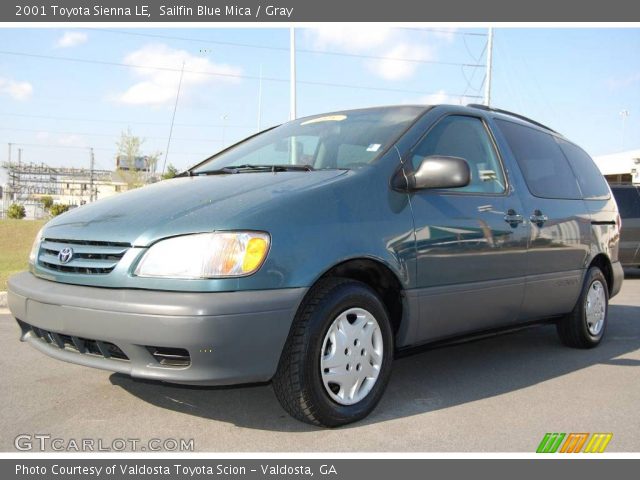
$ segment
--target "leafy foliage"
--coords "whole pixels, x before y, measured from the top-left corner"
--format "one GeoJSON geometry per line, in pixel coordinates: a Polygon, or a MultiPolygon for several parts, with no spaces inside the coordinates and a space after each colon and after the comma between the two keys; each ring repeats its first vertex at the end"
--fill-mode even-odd
{"type": "Polygon", "coordinates": [[[54,217],[59,215],[68,211],[70,207],[69,205],[61,204],[53,204],[50,208],[49,210],[50,214],[54,217]]]}
{"type": "Polygon", "coordinates": [[[40,198],[41,203],[42,203],[45,210],[49,211],[52,206],[54,202],[54,200],[51,196],[47,195],[40,198]]]}
{"type": "Polygon", "coordinates": [[[14,203],[9,206],[7,213],[8,218],[13,219],[21,219],[25,218],[26,214],[26,211],[24,206],[16,203],[14,203]]]}
{"type": "Polygon", "coordinates": [[[162,174],[162,179],[165,180],[173,178],[177,175],[178,175],[179,171],[173,164],[169,164],[167,167],[166,171],[162,174]]]}

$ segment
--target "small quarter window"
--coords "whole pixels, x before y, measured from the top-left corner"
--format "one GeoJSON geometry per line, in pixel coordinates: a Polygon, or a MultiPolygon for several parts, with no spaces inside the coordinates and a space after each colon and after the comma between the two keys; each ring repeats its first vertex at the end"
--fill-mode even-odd
{"type": "Polygon", "coordinates": [[[582,194],[585,199],[606,199],[610,197],[609,188],[602,174],[589,155],[579,147],[562,139],[557,139],[558,144],[569,162],[577,178],[582,194]]]}

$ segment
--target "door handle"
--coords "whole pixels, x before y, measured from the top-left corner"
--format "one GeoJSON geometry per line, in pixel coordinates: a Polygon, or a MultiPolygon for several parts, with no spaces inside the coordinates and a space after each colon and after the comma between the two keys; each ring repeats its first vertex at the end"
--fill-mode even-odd
{"type": "Polygon", "coordinates": [[[539,227],[542,227],[545,222],[548,221],[548,216],[544,215],[540,210],[535,210],[533,214],[530,217],[530,221],[535,224],[539,227]]]}
{"type": "Polygon", "coordinates": [[[505,222],[509,223],[509,225],[513,228],[517,228],[518,224],[523,223],[524,219],[522,215],[516,213],[516,211],[512,209],[509,209],[504,217],[505,222]]]}

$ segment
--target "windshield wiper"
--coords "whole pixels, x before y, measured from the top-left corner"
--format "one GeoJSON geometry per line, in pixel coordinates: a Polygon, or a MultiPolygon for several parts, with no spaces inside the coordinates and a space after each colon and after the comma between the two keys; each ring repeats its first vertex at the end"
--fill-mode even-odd
{"type": "Polygon", "coordinates": [[[221,169],[204,171],[194,173],[197,175],[207,175],[228,174],[232,174],[250,172],[270,172],[301,171],[311,171],[315,169],[309,165],[298,165],[290,164],[274,165],[262,165],[244,164],[235,166],[233,165],[224,167],[221,169]]]}

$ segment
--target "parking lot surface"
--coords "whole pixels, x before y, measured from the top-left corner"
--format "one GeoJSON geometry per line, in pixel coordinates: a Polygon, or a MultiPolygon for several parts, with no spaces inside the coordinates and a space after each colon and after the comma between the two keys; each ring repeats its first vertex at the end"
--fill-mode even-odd
{"type": "Polygon", "coordinates": [[[546,432],[613,432],[607,452],[640,452],[640,271],[628,273],[621,293],[612,300],[606,336],[602,344],[594,350],[574,350],[561,346],[553,326],[545,325],[428,351],[396,360],[388,390],[374,413],[364,421],[335,430],[319,429],[293,420],[281,409],[269,385],[227,388],[193,388],[138,381],[122,375],[59,362],[18,341],[19,329],[7,310],[0,310],[0,342],[3,353],[0,357],[1,451],[15,452],[14,439],[20,434],[42,434],[65,440],[94,439],[109,447],[114,439],[136,439],[143,445],[151,439],[192,439],[196,451],[232,452],[355,451],[462,451],[533,452],[546,432]]]}

